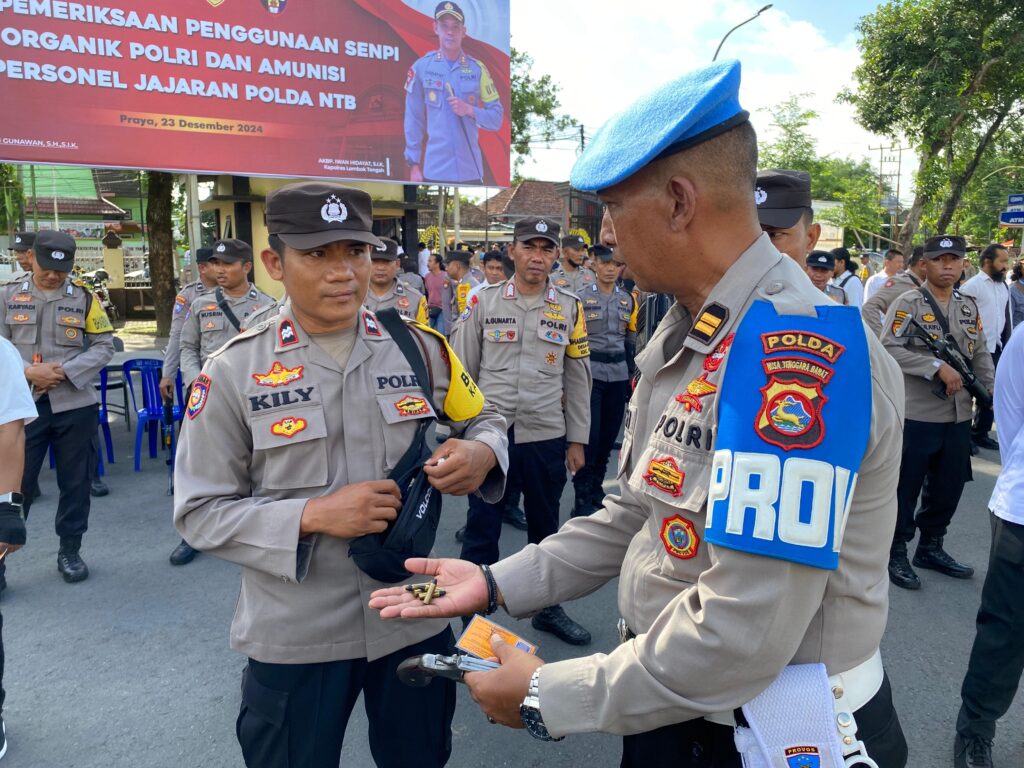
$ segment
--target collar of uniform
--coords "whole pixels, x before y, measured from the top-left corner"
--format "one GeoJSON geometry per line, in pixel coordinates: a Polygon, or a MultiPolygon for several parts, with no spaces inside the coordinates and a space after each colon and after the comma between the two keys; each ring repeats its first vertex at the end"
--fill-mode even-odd
{"type": "Polygon", "coordinates": [[[684,347],[702,354],[709,354],[737,322],[739,312],[766,274],[784,258],[772,245],[767,234],[762,233],[731,266],[711,291],[702,308],[691,320],[694,326],[685,338],[684,347]],[[724,308],[726,317],[703,339],[692,334],[706,313],[720,313],[724,308]]]}

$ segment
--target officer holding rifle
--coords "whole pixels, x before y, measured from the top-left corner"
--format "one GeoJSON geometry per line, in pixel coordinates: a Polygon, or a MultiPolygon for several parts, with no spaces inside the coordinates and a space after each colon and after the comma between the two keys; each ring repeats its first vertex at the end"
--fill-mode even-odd
{"type": "Polygon", "coordinates": [[[907,547],[918,528],[921,535],[912,566],[933,570],[955,578],[971,578],[974,568],[957,561],[943,549],[943,539],[959,501],[965,482],[970,479],[970,432],[974,399],[986,400],[994,385],[994,366],[986,345],[979,312],[974,300],[952,288],[963,269],[966,244],[962,236],[942,235],[928,239],[924,249],[926,280],[922,286],[908,291],[893,302],[884,321],[881,340],[903,371],[906,390],[906,412],[902,459],[897,494],[898,514],[889,563],[890,581],[903,589],[919,589],[922,583],[908,560],[907,547]],[[921,506],[915,518],[919,495],[921,506]]]}

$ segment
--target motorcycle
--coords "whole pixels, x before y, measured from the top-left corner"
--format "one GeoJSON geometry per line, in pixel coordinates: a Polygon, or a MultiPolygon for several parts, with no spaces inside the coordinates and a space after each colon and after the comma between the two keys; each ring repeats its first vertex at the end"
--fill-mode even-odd
{"type": "Polygon", "coordinates": [[[90,273],[84,273],[80,275],[83,285],[93,293],[100,302],[101,307],[106,313],[112,324],[120,318],[117,306],[111,301],[107,284],[110,274],[101,268],[90,273]]]}

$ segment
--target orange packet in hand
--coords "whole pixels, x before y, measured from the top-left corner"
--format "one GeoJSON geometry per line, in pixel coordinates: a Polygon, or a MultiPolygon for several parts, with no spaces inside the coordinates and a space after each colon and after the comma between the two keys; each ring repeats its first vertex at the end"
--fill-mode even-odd
{"type": "Polygon", "coordinates": [[[494,656],[490,641],[491,635],[497,633],[509,644],[532,655],[536,653],[538,647],[477,613],[472,619],[456,643],[456,648],[472,656],[483,659],[490,658],[494,656]]]}

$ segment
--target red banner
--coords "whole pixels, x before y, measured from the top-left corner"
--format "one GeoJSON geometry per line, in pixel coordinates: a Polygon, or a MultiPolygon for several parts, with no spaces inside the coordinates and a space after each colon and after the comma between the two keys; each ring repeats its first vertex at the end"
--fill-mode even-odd
{"type": "Polygon", "coordinates": [[[5,117],[0,126],[0,161],[268,176],[307,177],[400,182],[416,181],[509,186],[510,106],[508,0],[468,0],[462,4],[421,0],[155,0],[141,4],[112,0],[103,5],[58,0],[0,0],[0,79],[5,117]]]}

